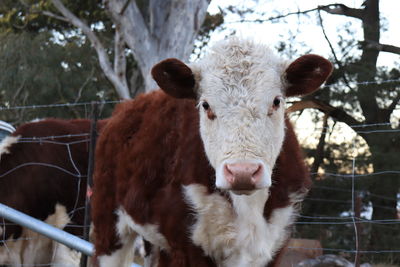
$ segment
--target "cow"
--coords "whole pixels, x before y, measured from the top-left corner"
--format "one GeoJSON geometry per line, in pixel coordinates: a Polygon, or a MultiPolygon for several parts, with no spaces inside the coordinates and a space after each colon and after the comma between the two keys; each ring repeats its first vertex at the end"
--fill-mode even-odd
{"type": "Polygon", "coordinates": [[[161,89],[139,96],[135,99],[119,104],[100,136],[97,144],[92,205],[92,216],[96,238],[94,264],[101,267],[118,266],[128,266],[132,259],[132,245],[136,236],[141,236],[145,240],[148,253],[145,265],[160,266],[264,266],[277,264],[277,255],[289,236],[289,229],[298,210],[298,203],[303,199],[311,184],[294,131],[285,113],[285,98],[312,93],[325,81],[332,71],[332,64],[321,56],[309,54],[290,62],[280,59],[266,46],[251,40],[233,37],[215,44],[201,60],[188,65],[175,58],[166,59],[152,68],[153,77],[161,89]]]}
{"type": "MultiPolygon", "coordinates": [[[[78,236],[82,236],[82,228],[84,220],[84,209],[85,203],[89,146],[90,120],[82,119],[68,120],[50,119],[20,125],[13,134],[5,138],[0,144],[0,203],[4,204],[78,236]]],[[[0,218],[0,265],[4,264],[14,266],[43,266],[43,264],[54,266],[79,266],[80,254],[62,245],[29,230],[0,218]]],[[[107,122],[102,120],[98,124],[98,130],[107,122]]]]}

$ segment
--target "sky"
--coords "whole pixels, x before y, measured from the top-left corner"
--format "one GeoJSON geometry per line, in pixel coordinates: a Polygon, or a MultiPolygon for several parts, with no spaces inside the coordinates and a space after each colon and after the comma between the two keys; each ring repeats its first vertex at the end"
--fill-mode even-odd
{"type": "MultiPolygon", "coordinates": [[[[214,34],[211,39],[211,43],[223,38],[228,31],[234,29],[241,35],[250,37],[268,44],[273,47],[277,45],[278,41],[287,39],[288,33],[290,31],[296,34],[295,42],[302,44],[302,48],[304,52],[308,51],[325,56],[331,55],[327,42],[324,38],[321,28],[318,24],[317,12],[311,12],[308,17],[293,15],[286,18],[286,22],[276,23],[267,22],[262,24],[256,23],[237,22],[240,20],[239,16],[232,15],[225,17],[226,31],[214,34]]],[[[319,5],[324,5],[336,3],[341,3],[353,8],[360,8],[363,2],[359,0],[339,0],[335,1],[331,0],[212,0],[208,10],[212,14],[218,12],[218,7],[224,8],[230,5],[237,7],[252,7],[259,12],[265,12],[264,18],[272,17],[279,14],[283,14],[315,8],[319,5]]],[[[400,6],[400,1],[396,0],[380,0],[381,24],[385,25],[386,31],[381,32],[381,43],[390,44],[400,47],[400,18],[399,14],[400,6]]],[[[325,12],[321,12],[324,25],[327,35],[334,45],[338,40],[338,29],[342,29],[345,23],[351,23],[351,28],[356,31],[355,37],[362,41],[361,20],[338,15],[332,15],[325,12]]],[[[378,65],[387,65],[400,64],[400,56],[388,53],[380,53],[378,65]]],[[[248,19],[252,19],[260,18],[259,16],[249,16],[248,19]]],[[[339,34],[346,35],[343,29],[339,34]]]]}

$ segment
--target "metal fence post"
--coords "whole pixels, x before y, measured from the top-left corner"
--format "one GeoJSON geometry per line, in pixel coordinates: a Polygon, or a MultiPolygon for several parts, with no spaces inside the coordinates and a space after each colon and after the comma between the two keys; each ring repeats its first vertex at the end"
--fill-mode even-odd
{"type": "MultiPolygon", "coordinates": [[[[87,179],[87,185],[85,205],[85,210],[83,234],[83,239],[87,241],[89,240],[90,226],[91,222],[90,209],[91,211],[90,204],[90,200],[91,192],[93,185],[94,160],[95,155],[95,151],[97,136],[97,131],[98,109],[98,102],[92,102],[91,107],[92,107],[91,112],[91,119],[90,136],[89,157],[87,179]]],[[[83,254],[81,258],[80,267],[87,267],[88,256],[83,254]]]]}

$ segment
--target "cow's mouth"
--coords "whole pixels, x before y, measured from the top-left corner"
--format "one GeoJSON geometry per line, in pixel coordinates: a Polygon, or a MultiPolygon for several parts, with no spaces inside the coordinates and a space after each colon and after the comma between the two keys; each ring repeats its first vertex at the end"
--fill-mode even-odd
{"type": "Polygon", "coordinates": [[[234,194],[239,195],[249,195],[253,194],[256,190],[231,190],[234,194]]]}

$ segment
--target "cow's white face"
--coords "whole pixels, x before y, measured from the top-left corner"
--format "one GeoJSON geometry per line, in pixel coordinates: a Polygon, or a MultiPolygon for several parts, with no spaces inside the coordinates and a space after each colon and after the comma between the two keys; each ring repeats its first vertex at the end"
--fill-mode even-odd
{"type": "Polygon", "coordinates": [[[271,175],[276,160],[280,152],[284,138],[284,106],[285,96],[292,95],[298,95],[311,92],[318,88],[330,74],[332,68],[330,63],[319,56],[311,55],[301,57],[290,65],[276,57],[271,50],[264,46],[251,41],[232,38],[216,45],[206,57],[198,62],[187,66],[175,59],[169,59],[160,63],[153,68],[153,76],[162,89],[173,96],[183,98],[197,98],[200,117],[200,132],[209,161],[216,171],[216,187],[229,190],[240,194],[253,192],[254,190],[271,186],[271,175]]]}
{"type": "Polygon", "coordinates": [[[206,153],[211,164],[216,169],[216,187],[223,189],[233,189],[237,191],[246,191],[270,186],[272,170],[281,148],[284,137],[284,86],[282,78],[286,66],[266,47],[249,42],[237,43],[236,40],[229,43],[222,43],[217,46],[201,61],[191,66],[198,81],[198,95],[200,119],[200,130],[206,153]]]}

